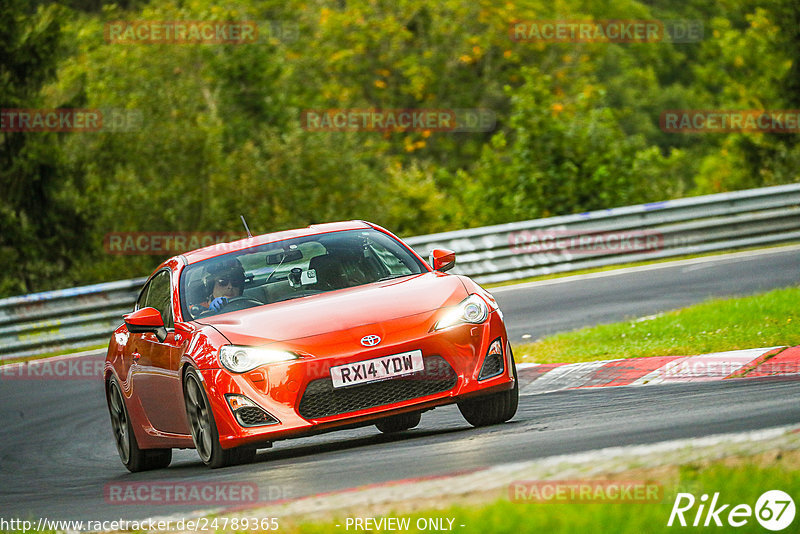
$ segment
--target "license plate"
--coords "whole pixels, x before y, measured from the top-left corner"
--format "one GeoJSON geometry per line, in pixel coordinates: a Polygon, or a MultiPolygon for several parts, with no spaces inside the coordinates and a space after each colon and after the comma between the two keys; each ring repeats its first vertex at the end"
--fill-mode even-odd
{"type": "Polygon", "coordinates": [[[360,384],[393,378],[425,370],[421,349],[407,352],[337,366],[330,369],[333,386],[335,388],[360,384]]]}

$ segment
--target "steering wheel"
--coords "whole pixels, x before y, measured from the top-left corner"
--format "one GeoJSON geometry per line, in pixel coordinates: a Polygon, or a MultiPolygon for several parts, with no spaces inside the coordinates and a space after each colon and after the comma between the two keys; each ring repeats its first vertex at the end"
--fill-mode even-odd
{"type": "Polygon", "coordinates": [[[210,309],[201,311],[195,318],[207,318],[218,314],[224,311],[237,311],[257,306],[263,305],[265,303],[253,298],[240,296],[238,297],[229,298],[225,303],[220,306],[219,310],[215,311],[210,309]]]}
{"type": "Polygon", "coordinates": [[[237,311],[251,307],[264,305],[264,303],[256,299],[249,297],[240,296],[236,297],[230,298],[220,306],[218,313],[224,311],[237,311]]]}

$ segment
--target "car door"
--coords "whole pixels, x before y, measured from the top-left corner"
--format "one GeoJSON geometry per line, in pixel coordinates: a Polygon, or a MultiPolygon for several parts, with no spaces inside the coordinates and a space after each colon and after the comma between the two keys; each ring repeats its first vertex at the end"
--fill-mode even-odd
{"type": "Polygon", "coordinates": [[[131,334],[129,342],[133,364],[131,376],[133,392],[140,402],[153,428],[159,432],[185,434],[189,432],[185,414],[180,377],[178,367],[186,340],[175,333],[172,305],[172,290],[169,269],[163,269],[153,276],[144,290],[136,307],[152,307],[160,312],[167,331],[166,338],[160,342],[155,333],[131,334]]]}

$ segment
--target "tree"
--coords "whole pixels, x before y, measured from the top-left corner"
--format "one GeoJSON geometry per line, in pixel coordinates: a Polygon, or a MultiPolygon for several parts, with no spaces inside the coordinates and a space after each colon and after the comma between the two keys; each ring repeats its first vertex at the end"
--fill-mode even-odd
{"type": "MultiPolygon", "coordinates": [[[[80,253],[84,223],[75,211],[73,193],[78,174],[63,158],[59,136],[70,135],[41,132],[13,132],[7,127],[0,130],[0,188],[3,192],[0,205],[0,295],[8,295],[56,286],[64,282],[66,272],[80,253]]],[[[40,95],[41,87],[54,76],[58,61],[61,9],[56,6],[40,7],[32,17],[27,14],[28,6],[26,0],[7,0],[0,7],[0,59],[0,101],[5,109],[46,107],[53,108],[70,103],[49,101],[40,95]]]]}

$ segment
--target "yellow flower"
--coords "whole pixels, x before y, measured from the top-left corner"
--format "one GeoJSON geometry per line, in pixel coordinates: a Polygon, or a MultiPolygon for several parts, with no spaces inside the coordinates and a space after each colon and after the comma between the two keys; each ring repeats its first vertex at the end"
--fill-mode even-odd
{"type": "Polygon", "coordinates": [[[473,58],[471,56],[467,55],[463,55],[458,59],[463,63],[464,63],[468,64],[473,62],[473,58]]]}
{"type": "Polygon", "coordinates": [[[430,137],[431,133],[431,131],[429,130],[425,130],[422,132],[422,136],[425,138],[426,138],[430,137]]]}
{"type": "Polygon", "coordinates": [[[416,148],[423,148],[426,146],[426,142],[422,140],[418,141],[414,144],[415,149],[416,148]]]}
{"type": "Polygon", "coordinates": [[[478,56],[481,54],[481,48],[478,46],[474,46],[472,50],[475,55],[478,56]]]}
{"type": "Polygon", "coordinates": [[[559,114],[564,108],[562,104],[558,103],[554,103],[551,108],[554,114],[559,114]]]}
{"type": "Polygon", "coordinates": [[[375,80],[374,83],[375,86],[381,89],[382,89],[386,88],[387,84],[382,80],[375,80]]]}
{"type": "Polygon", "coordinates": [[[738,68],[742,67],[744,65],[744,61],[742,57],[740,56],[736,56],[734,59],[734,66],[738,68]]]}
{"type": "Polygon", "coordinates": [[[504,58],[510,58],[512,55],[512,51],[510,50],[505,50],[503,54],[504,58]]]}

